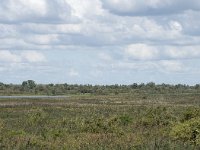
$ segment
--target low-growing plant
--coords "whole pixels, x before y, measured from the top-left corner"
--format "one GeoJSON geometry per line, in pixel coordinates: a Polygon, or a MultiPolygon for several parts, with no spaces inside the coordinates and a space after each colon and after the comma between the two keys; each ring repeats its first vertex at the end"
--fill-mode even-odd
{"type": "Polygon", "coordinates": [[[184,143],[188,143],[195,146],[200,146],[200,118],[195,118],[191,119],[182,123],[175,124],[175,125],[172,129],[170,133],[170,134],[174,139],[175,140],[182,141],[184,143]]]}
{"type": "Polygon", "coordinates": [[[189,108],[183,112],[183,118],[180,120],[183,122],[189,120],[193,118],[195,118],[199,116],[200,116],[200,109],[199,108],[195,108],[191,107],[193,108],[189,108]]]}
{"type": "Polygon", "coordinates": [[[90,149],[123,149],[138,150],[148,149],[152,150],[157,149],[169,150],[167,149],[188,150],[194,148],[199,149],[199,126],[198,122],[199,114],[199,105],[186,105],[181,98],[186,100],[200,97],[199,95],[186,95],[182,96],[177,94],[171,95],[158,95],[154,93],[146,93],[142,92],[139,94],[134,94],[134,90],[133,93],[120,93],[117,95],[111,94],[110,96],[104,95],[100,95],[96,96],[92,95],[85,95],[73,96],[67,100],[63,99],[49,99],[27,100],[23,99],[11,100],[4,100],[0,101],[0,124],[1,131],[0,138],[0,149],[10,149],[22,150],[31,149],[35,150],[46,149],[54,150],[67,149],[81,149],[85,150],[90,149]],[[142,96],[147,96],[147,99],[142,99],[142,96]],[[174,102],[172,104],[167,102],[174,102]]]}
{"type": "Polygon", "coordinates": [[[4,127],[4,123],[2,119],[0,117],[0,134],[1,132],[2,131],[4,127]]]}
{"type": "Polygon", "coordinates": [[[27,121],[29,125],[36,125],[42,123],[42,122],[47,116],[47,112],[46,114],[43,110],[39,109],[35,109],[37,110],[31,111],[27,114],[27,121]]]}

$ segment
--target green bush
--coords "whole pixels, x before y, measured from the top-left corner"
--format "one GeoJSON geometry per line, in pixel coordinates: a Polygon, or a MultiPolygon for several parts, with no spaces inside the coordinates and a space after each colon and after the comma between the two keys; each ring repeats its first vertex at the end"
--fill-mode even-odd
{"type": "Polygon", "coordinates": [[[29,125],[36,125],[40,123],[42,123],[43,120],[47,117],[47,113],[46,113],[41,109],[37,109],[33,111],[28,113],[27,116],[27,121],[29,125]]]}
{"type": "Polygon", "coordinates": [[[188,108],[185,112],[184,110],[182,121],[181,119],[182,122],[185,121],[189,120],[196,117],[200,116],[200,109],[198,108],[188,108]]]}
{"type": "Polygon", "coordinates": [[[170,134],[175,140],[185,142],[183,143],[188,143],[192,145],[200,145],[200,118],[193,118],[193,119],[186,121],[182,123],[176,124],[172,129],[170,133],[170,134]]]}
{"type": "Polygon", "coordinates": [[[126,115],[119,116],[120,125],[121,124],[126,126],[131,123],[132,123],[133,120],[129,115],[125,114],[126,115]]]}

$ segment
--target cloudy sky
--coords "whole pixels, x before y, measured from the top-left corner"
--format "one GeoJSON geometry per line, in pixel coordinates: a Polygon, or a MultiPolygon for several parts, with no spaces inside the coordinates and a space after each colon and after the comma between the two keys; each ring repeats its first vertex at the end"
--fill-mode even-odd
{"type": "Polygon", "coordinates": [[[193,84],[200,83],[200,0],[0,0],[0,81],[6,83],[20,83],[25,80],[32,79],[39,83],[67,83],[90,84],[126,84],[146,82],[166,83],[177,84],[175,83],[193,84]]]}

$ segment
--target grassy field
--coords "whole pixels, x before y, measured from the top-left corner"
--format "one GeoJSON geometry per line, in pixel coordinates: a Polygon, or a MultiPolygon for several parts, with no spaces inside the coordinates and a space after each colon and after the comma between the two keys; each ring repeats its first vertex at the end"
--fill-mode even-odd
{"type": "Polygon", "coordinates": [[[90,149],[94,150],[119,149],[133,149],[167,150],[171,149],[180,150],[200,149],[200,94],[196,93],[166,94],[124,94],[113,95],[78,95],[67,98],[55,99],[0,99],[0,149],[20,150],[31,149],[50,149],[55,150],[66,149],[76,149],[85,150],[90,149]]]}

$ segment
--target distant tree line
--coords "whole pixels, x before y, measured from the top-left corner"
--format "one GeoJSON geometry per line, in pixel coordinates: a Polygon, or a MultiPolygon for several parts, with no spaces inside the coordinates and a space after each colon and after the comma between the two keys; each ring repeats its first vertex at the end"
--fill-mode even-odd
{"type": "Polygon", "coordinates": [[[112,85],[94,85],[86,84],[88,85],[68,84],[67,83],[61,84],[38,84],[34,81],[33,80],[29,80],[27,81],[23,81],[22,84],[5,84],[1,82],[0,83],[0,95],[53,95],[57,95],[78,94],[85,94],[106,95],[110,94],[131,93],[161,93],[196,93],[200,92],[200,84],[197,84],[193,86],[182,84],[173,85],[169,84],[156,84],[153,82],[148,83],[144,84],[144,83],[139,84],[135,83],[128,85],[122,85],[118,84],[112,85]]]}

